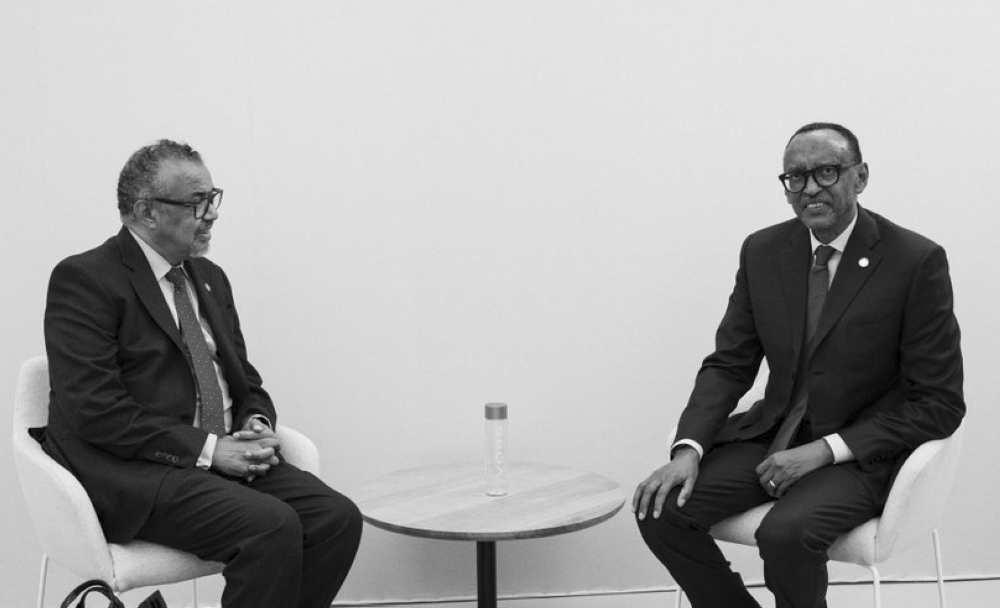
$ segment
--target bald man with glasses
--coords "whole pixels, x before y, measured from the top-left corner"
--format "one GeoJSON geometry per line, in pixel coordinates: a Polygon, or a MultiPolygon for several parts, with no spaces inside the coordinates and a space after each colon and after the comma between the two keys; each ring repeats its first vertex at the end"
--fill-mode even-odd
{"type": "Polygon", "coordinates": [[[939,245],[857,204],[870,176],[856,137],[845,126],[815,122],[797,130],[784,150],[784,172],[778,176],[796,218],[753,233],[743,243],[735,285],[716,337],[715,351],[704,360],[687,405],[682,412],[670,460],[637,486],[632,505],[643,540],[688,595],[694,608],[742,608],[759,607],[709,534],[712,524],[768,501],[776,501],[756,533],[766,584],[780,608],[825,608],[828,582],[826,550],[839,536],[881,512],[894,472],[908,453],[925,441],[946,437],[957,429],[965,412],[962,357],[946,254],[939,245]],[[744,414],[731,415],[741,397],[750,389],[764,358],[770,367],[765,396],[744,414]]]}

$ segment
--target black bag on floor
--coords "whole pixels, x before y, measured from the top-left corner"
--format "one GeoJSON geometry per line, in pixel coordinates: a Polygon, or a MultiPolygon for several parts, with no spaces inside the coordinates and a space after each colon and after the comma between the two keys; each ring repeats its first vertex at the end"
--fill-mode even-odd
{"type": "MultiPolygon", "coordinates": [[[[75,608],[85,608],[85,602],[88,595],[92,593],[102,596],[108,601],[108,608],[125,608],[123,603],[116,596],[108,584],[104,581],[95,579],[82,583],[70,592],[59,608],[73,608],[73,602],[79,598],[75,608]]],[[[138,605],[138,608],[168,608],[159,591],[156,591],[138,605]]]]}

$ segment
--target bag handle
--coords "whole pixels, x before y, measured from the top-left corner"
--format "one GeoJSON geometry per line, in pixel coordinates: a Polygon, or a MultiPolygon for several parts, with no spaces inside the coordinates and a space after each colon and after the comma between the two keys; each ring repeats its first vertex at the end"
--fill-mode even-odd
{"type": "Polygon", "coordinates": [[[168,608],[168,607],[159,590],[157,590],[143,601],[143,602],[139,604],[138,608],[168,608]]]}
{"type": "Polygon", "coordinates": [[[74,588],[62,603],[60,608],[70,608],[78,596],[80,601],[76,604],[76,608],[85,608],[85,601],[87,596],[91,593],[97,593],[105,597],[109,602],[108,608],[124,608],[123,604],[115,595],[113,591],[107,583],[101,580],[94,579],[85,582],[74,588]]]}

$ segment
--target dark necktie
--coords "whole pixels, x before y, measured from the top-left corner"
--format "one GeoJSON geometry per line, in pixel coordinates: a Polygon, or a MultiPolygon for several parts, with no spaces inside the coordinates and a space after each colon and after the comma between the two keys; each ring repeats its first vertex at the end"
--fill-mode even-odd
{"type": "Polygon", "coordinates": [[[184,273],[179,267],[173,267],[165,277],[174,285],[174,299],[183,338],[187,346],[197,382],[201,401],[201,429],[220,436],[225,435],[224,409],[222,395],[212,358],[200,324],[195,313],[187,291],[184,273]]]}
{"type": "Polygon", "coordinates": [[[805,365],[806,355],[815,333],[819,317],[829,289],[829,274],[828,261],[836,249],[827,245],[821,245],[816,249],[815,262],[810,271],[808,286],[806,332],[792,404],[780,426],[769,448],[769,454],[788,448],[798,430],[807,409],[808,399],[807,383],[805,365]]]}

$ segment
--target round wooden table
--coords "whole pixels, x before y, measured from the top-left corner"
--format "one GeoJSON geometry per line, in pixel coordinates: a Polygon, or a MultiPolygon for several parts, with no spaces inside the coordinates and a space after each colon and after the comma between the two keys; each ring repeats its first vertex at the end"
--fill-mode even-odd
{"type": "Polygon", "coordinates": [[[478,606],[495,608],[497,604],[496,569],[496,541],[546,537],[583,529],[605,521],[619,511],[624,503],[624,494],[619,484],[600,475],[560,466],[535,463],[514,463],[509,466],[508,494],[498,497],[486,496],[484,488],[485,467],[480,462],[417,467],[383,475],[356,488],[351,495],[369,524],[390,531],[424,538],[477,541],[478,606]]]}

